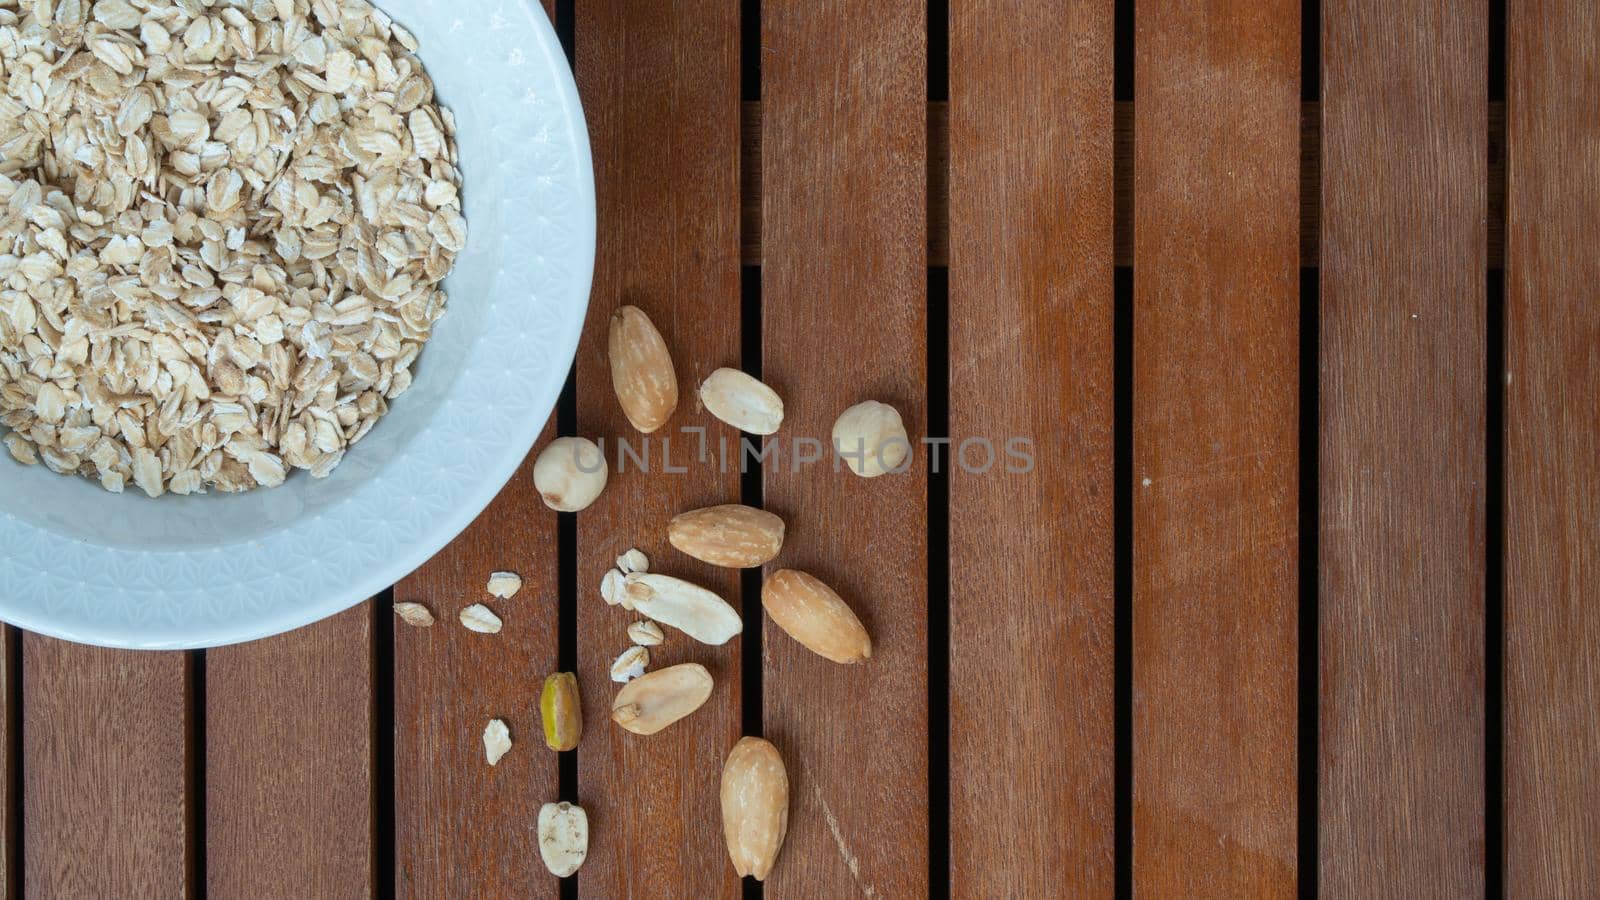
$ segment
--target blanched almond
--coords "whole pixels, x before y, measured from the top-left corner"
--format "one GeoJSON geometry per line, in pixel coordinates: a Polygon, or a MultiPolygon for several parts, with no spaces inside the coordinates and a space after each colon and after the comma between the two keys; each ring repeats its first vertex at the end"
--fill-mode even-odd
{"type": "Polygon", "coordinates": [[[669,540],[673,546],[690,556],[711,564],[731,568],[748,568],[762,565],[776,557],[782,548],[785,534],[785,525],[782,519],[771,512],[736,504],[727,504],[685,512],[674,517],[669,524],[669,540]]]}
{"type": "Polygon", "coordinates": [[[710,374],[699,387],[699,394],[702,404],[716,418],[744,432],[757,435],[771,435],[780,429],[784,414],[783,401],[773,389],[747,373],[729,368],[719,368],[710,374]]]}
{"type": "Polygon", "coordinates": [[[887,404],[869,400],[850,407],[837,418],[832,431],[833,448],[854,473],[862,477],[875,477],[886,473],[903,471],[911,451],[908,435],[899,412],[887,404]]]}
{"type": "Polygon", "coordinates": [[[657,733],[700,708],[709,697],[714,686],[713,678],[703,666],[693,663],[684,663],[649,673],[626,684],[618,693],[612,705],[612,719],[621,727],[635,734],[646,735],[657,733]]]}
{"type": "Polygon", "coordinates": [[[725,838],[736,872],[741,876],[749,875],[760,881],[764,880],[774,864],[786,836],[788,817],[789,785],[784,764],[776,748],[768,741],[755,737],[743,737],[730,752],[722,774],[720,793],[725,838]]]}
{"type": "Polygon", "coordinates": [[[622,604],[662,624],[676,628],[693,638],[707,644],[721,645],[742,631],[742,622],[737,611],[714,592],[677,578],[652,573],[634,573],[625,577],[622,604]]]}
{"type": "Polygon", "coordinates": [[[827,659],[841,663],[855,663],[871,657],[871,640],[860,620],[838,594],[814,576],[785,568],[776,572],[766,580],[762,590],[763,607],[774,622],[804,646],[827,659]]]}
{"type": "Polygon", "coordinates": [[[671,356],[663,339],[647,315],[636,307],[623,305],[611,315],[609,331],[609,359],[614,390],[624,414],[636,429],[647,434],[655,431],[668,421],[678,403],[678,386],[671,356]]]}
{"type": "Polygon", "coordinates": [[[592,441],[579,437],[562,437],[554,440],[540,452],[533,465],[533,479],[542,499],[549,508],[563,512],[576,512],[587,508],[597,499],[607,485],[609,468],[602,449],[592,441]]]}

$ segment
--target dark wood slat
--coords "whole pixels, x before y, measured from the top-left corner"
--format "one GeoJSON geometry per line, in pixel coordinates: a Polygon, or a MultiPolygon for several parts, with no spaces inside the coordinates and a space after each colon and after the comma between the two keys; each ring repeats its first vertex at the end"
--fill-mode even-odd
{"type": "Polygon", "coordinates": [[[7,898],[22,897],[21,869],[22,855],[20,822],[22,818],[21,773],[21,706],[22,686],[20,677],[21,647],[21,632],[10,626],[0,626],[0,760],[4,761],[0,768],[0,892],[7,898]]]}
{"type": "Polygon", "coordinates": [[[1536,0],[1516,4],[1508,22],[1509,178],[1506,359],[1508,375],[1506,415],[1505,698],[1506,884],[1513,896],[1600,896],[1600,789],[1593,774],[1600,769],[1600,609],[1594,604],[1600,579],[1600,363],[1600,261],[1595,252],[1600,243],[1600,110],[1593,99],[1600,93],[1600,9],[1587,0],[1536,0]]]}
{"type": "MultiPolygon", "coordinates": [[[[930,266],[946,266],[949,261],[949,188],[946,177],[949,146],[947,123],[949,104],[941,102],[928,103],[928,250],[930,266]]],[[[1300,266],[1317,267],[1320,232],[1320,175],[1317,164],[1320,147],[1321,104],[1317,102],[1301,103],[1300,145],[1303,163],[1300,172],[1300,266]]],[[[743,103],[742,144],[743,162],[742,257],[746,265],[761,264],[761,102],[743,103]]],[[[1114,250],[1116,266],[1133,265],[1133,102],[1119,102],[1114,105],[1114,151],[1117,169],[1114,250]]],[[[1504,208],[1504,155],[1501,140],[1505,103],[1489,103],[1489,266],[1501,266],[1503,241],[1502,219],[1492,213],[1504,208]]]]}
{"type": "Polygon", "coordinates": [[[206,653],[206,877],[208,893],[217,896],[246,896],[266,885],[286,896],[358,896],[372,894],[374,880],[373,761],[373,615],[392,615],[391,611],[368,603],[292,633],[247,644],[213,649],[206,653]]]}
{"type": "MultiPolygon", "coordinates": [[[[557,515],[542,505],[531,479],[532,454],[504,490],[463,534],[394,589],[395,600],[426,603],[438,620],[431,628],[413,628],[397,620],[394,625],[394,779],[396,887],[400,897],[487,896],[555,897],[559,884],[543,867],[533,832],[539,806],[558,798],[558,755],[545,747],[537,710],[541,680],[558,665],[558,584],[557,515]],[[506,721],[515,745],[496,767],[486,764],[481,733],[493,717],[506,721]],[[505,622],[501,634],[470,633],[457,621],[460,608],[479,602],[489,605],[505,622]],[[497,569],[518,572],[525,582],[520,592],[508,601],[491,598],[486,591],[487,578],[497,569]]],[[[539,447],[553,437],[554,425],[545,428],[539,447]]]]}
{"type": "Polygon", "coordinates": [[[619,438],[649,449],[650,472],[614,467],[606,493],[578,518],[579,661],[589,733],[579,751],[579,789],[593,826],[590,854],[581,875],[582,891],[593,896],[736,896],[740,888],[722,837],[718,784],[725,755],[741,734],[740,638],[718,648],[703,645],[670,628],[666,643],[651,649],[652,670],[691,660],[707,666],[718,683],[710,700],[691,717],[652,737],[629,734],[609,721],[616,688],[607,675],[613,659],[630,645],[625,627],[642,616],[603,603],[597,586],[618,555],[635,546],[650,556],[651,570],[687,578],[739,604],[738,573],[706,566],[672,549],[666,540],[667,521],[686,509],[739,500],[737,463],[722,471],[715,456],[717,439],[737,447],[738,434],[697,409],[696,388],[713,369],[740,364],[740,287],[738,230],[739,4],[708,0],[642,4],[628,0],[588,0],[577,8],[577,65],[596,166],[600,244],[588,321],[578,360],[578,431],[615,449],[619,438]],[[612,392],[607,348],[609,319],[617,306],[635,304],[649,314],[673,352],[681,395],[676,416],[648,438],[631,429],[612,392]],[[697,464],[700,439],[680,428],[705,428],[711,458],[697,464]],[[666,471],[667,447],[680,473],[666,471]]]}
{"type": "Polygon", "coordinates": [[[1154,896],[1290,896],[1296,888],[1296,734],[1297,638],[1299,18],[1297,0],[1207,0],[1137,7],[1135,145],[1133,748],[1135,894],[1154,896]]]}
{"type": "Polygon", "coordinates": [[[1323,232],[1321,281],[1320,618],[1320,887],[1328,896],[1479,896],[1484,890],[1485,288],[1487,1],[1441,3],[1424,0],[1326,0],[1323,9],[1323,232]]]}
{"type": "MultiPolygon", "coordinates": [[[[1078,0],[1045,18],[1009,0],[989,0],[953,8],[951,35],[951,104],[950,429],[958,449],[963,438],[984,437],[1002,453],[1010,437],[1031,438],[1036,469],[1028,474],[1007,474],[1005,456],[985,474],[941,463],[950,473],[950,844],[952,877],[957,894],[1023,897],[1111,895],[1114,857],[1113,535],[1112,10],[1105,2],[1078,0]]],[[[969,459],[981,466],[983,453],[974,445],[969,459]]]]}
{"type": "MultiPolygon", "coordinates": [[[[924,5],[913,0],[839,0],[810,4],[766,4],[762,23],[764,240],[763,295],[764,372],[786,401],[785,452],[807,437],[829,446],[833,421],[846,407],[871,398],[897,407],[914,442],[926,433],[926,38],[924,5]]],[[[888,898],[921,895],[928,890],[926,455],[918,451],[906,473],[866,480],[833,468],[825,449],[823,461],[796,469],[792,454],[764,469],[767,505],[790,520],[790,536],[779,564],[807,570],[832,586],[856,609],[875,640],[872,659],[858,666],[838,666],[808,652],[775,626],[764,629],[764,718],[767,735],[783,751],[794,788],[787,844],[767,886],[767,897],[840,896],[869,891],[888,898]]]]}
{"type": "Polygon", "coordinates": [[[188,798],[189,714],[188,658],[185,654],[107,650],[26,634],[23,639],[23,783],[26,894],[33,897],[180,897],[194,891],[195,860],[188,798]]]}

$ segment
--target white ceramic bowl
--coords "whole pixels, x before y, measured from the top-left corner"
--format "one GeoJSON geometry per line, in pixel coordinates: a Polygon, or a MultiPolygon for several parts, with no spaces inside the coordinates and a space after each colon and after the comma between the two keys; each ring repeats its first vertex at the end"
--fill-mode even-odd
{"type": "Polygon", "coordinates": [[[422,59],[456,118],[469,242],[446,284],[451,305],[417,362],[414,385],[329,478],[318,481],[299,473],[282,487],[239,495],[147,498],[135,490],[113,496],[90,482],[21,466],[0,452],[0,618],[26,629],[81,642],[135,648],[190,648],[244,641],[290,630],[348,608],[388,587],[432,556],[476,517],[519,467],[554,407],[572,360],[586,311],[595,249],[595,207],[592,168],[583,116],[566,58],[544,13],[528,0],[458,4],[427,0],[379,0],[379,6],[420,38],[422,59]]]}

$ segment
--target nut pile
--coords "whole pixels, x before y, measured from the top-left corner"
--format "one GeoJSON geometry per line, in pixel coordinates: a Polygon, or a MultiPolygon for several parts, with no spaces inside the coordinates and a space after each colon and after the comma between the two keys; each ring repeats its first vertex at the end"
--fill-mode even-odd
{"type": "MultiPolygon", "coordinates": [[[[598,586],[606,604],[643,616],[627,625],[628,644],[610,665],[609,678],[621,685],[611,702],[611,719],[618,727],[642,737],[659,733],[697,712],[715,691],[715,680],[706,666],[690,661],[651,671],[651,650],[668,640],[664,626],[706,645],[723,645],[745,629],[738,610],[715,592],[686,580],[653,571],[645,554],[634,547],[619,555],[598,586]]],[[[789,782],[783,759],[775,746],[762,738],[743,737],[728,754],[722,775],[720,798],[728,853],[738,874],[763,880],[775,864],[788,828],[789,782]]],[[[808,573],[786,568],[771,572],[762,586],[762,606],[773,622],[808,650],[835,663],[858,664],[872,657],[872,638],[847,602],[829,586],[808,573]]],[[[663,338],[641,310],[626,306],[611,317],[610,367],[618,400],[629,422],[642,433],[656,431],[670,419],[679,400],[675,370],[663,338]]],[[[666,541],[685,556],[722,568],[745,569],[762,567],[780,556],[788,533],[785,521],[775,513],[739,504],[723,504],[681,512],[668,523],[666,541]]],[[[843,412],[833,428],[835,450],[857,475],[868,478],[902,469],[912,451],[899,413],[889,405],[867,400],[843,412]]],[[[607,486],[608,470],[599,445],[582,437],[563,437],[550,442],[536,458],[532,476],[546,506],[573,513],[591,506],[607,486]]],[[[699,389],[702,405],[718,418],[750,434],[773,434],[782,426],[783,404],[776,391],[740,371],[718,368],[699,389]]],[[[588,853],[588,819],[582,808],[566,802],[546,804],[539,812],[538,833],[542,858],[552,873],[563,878],[576,872],[588,853]]],[[[547,747],[563,753],[577,747],[584,733],[577,675],[558,671],[545,678],[538,705],[547,747]]],[[[460,611],[462,625],[477,632],[499,631],[501,619],[480,602],[460,611]]],[[[491,765],[510,748],[505,726],[497,718],[483,736],[491,765]]],[[[493,573],[486,591],[507,600],[521,587],[521,579],[509,571],[493,573]]],[[[431,624],[432,614],[416,603],[401,603],[395,610],[409,624],[431,624]]]]}
{"type": "Polygon", "coordinates": [[[229,4],[176,0],[9,0],[0,4],[0,427],[6,447],[17,461],[92,478],[112,492],[133,484],[150,496],[279,486],[295,468],[326,477],[411,383],[411,367],[447,302],[439,286],[466,242],[452,115],[437,104],[413,37],[364,0],[241,0],[229,4]]]}

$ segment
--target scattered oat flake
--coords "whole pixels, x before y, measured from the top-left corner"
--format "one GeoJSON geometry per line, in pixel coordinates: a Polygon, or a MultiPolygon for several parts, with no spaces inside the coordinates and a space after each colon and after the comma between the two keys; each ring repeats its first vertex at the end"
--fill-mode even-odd
{"type": "Polygon", "coordinates": [[[512,745],[509,729],[501,719],[492,719],[485,728],[483,738],[487,762],[492,766],[497,764],[509,750],[512,745]]]}
{"type": "Polygon", "coordinates": [[[474,604],[460,610],[459,619],[462,625],[473,632],[493,634],[501,632],[502,627],[502,620],[491,610],[483,604],[474,604]]]}
{"type": "Polygon", "coordinates": [[[402,621],[414,627],[428,627],[434,624],[435,618],[426,606],[418,602],[402,601],[394,603],[394,609],[402,621]]]}
{"type": "Polygon", "coordinates": [[[512,597],[521,589],[523,582],[520,576],[512,572],[500,571],[492,574],[488,580],[487,590],[490,595],[502,599],[508,599],[512,597]]]}
{"type": "Polygon", "coordinates": [[[617,558],[616,563],[618,569],[625,575],[637,572],[647,572],[649,564],[646,555],[635,547],[617,558]]]}
{"type": "Polygon", "coordinates": [[[644,675],[649,664],[650,659],[649,652],[644,646],[632,646],[623,652],[614,662],[610,671],[610,677],[614,682],[625,683],[644,675]]]}
{"type": "Polygon", "coordinates": [[[636,644],[644,647],[661,645],[664,641],[664,633],[660,626],[653,622],[640,620],[631,624],[627,631],[628,636],[636,644]]]}
{"type": "Polygon", "coordinates": [[[623,575],[618,569],[609,569],[603,577],[600,586],[600,592],[602,597],[608,605],[617,605],[622,601],[623,585],[623,575]]]}

